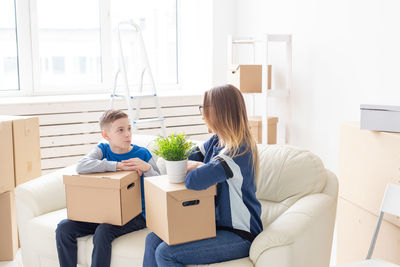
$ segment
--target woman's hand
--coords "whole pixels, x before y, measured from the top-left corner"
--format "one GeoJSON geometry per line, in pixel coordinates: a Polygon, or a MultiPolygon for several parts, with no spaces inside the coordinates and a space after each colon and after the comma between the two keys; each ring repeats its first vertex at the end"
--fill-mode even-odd
{"type": "Polygon", "coordinates": [[[203,162],[197,161],[188,160],[187,164],[187,168],[186,173],[187,173],[192,170],[202,166],[205,165],[203,162]]]}

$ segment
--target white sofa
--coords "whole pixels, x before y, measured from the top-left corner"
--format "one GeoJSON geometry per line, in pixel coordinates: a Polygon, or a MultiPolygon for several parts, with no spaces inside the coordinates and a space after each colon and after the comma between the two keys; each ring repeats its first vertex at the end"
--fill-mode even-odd
{"type": "MultiPolygon", "coordinates": [[[[305,150],[283,145],[259,145],[260,163],[260,171],[257,187],[257,196],[262,205],[262,218],[264,230],[254,241],[251,247],[249,257],[211,265],[215,266],[244,267],[248,266],[277,267],[328,267],[329,265],[337,201],[338,185],[336,176],[324,167],[320,159],[312,153],[305,150]]],[[[58,263],[55,238],[55,230],[58,222],[66,217],[64,186],[62,180],[62,174],[74,172],[75,165],[40,177],[19,186],[15,190],[18,224],[20,236],[21,250],[24,267],[57,267],[58,263]]],[[[144,249],[145,237],[149,231],[145,229],[140,231],[125,235],[113,241],[111,267],[141,266],[144,249]]],[[[91,262],[92,242],[92,236],[78,238],[78,266],[90,266],[91,262]]],[[[136,136],[132,139],[139,145],[148,147],[153,139],[149,136],[136,136]]]]}

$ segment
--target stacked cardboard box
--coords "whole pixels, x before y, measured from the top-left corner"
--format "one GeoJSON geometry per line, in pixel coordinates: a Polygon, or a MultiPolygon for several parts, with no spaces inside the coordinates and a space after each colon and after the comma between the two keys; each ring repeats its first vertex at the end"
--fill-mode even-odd
{"type": "MultiPolygon", "coordinates": [[[[360,123],[345,123],[341,125],[339,156],[339,198],[337,218],[337,243],[338,249],[337,264],[359,261],[365,259],[379,215],[381,203],[387,183],[400,184],[400,133],[379,132],[367,130],[360,130],[360,123]]],[[[400,253],[400,218],[392,216],[385,215],[378,237],[373,257],[400,264],[400,253]]]]}
{"type": "Polygon", "coordinates": [[[233,65],[228,69],[227,78],[228,83],[233,85],[239,89],[243,93],[262,93],[262,65],[233,65]]]}
{"type": "Polygon", "coordinates": [[[5,116],[0,116],[0,165],[1,169],[0,186],[0,261],[11,260],[14,258],[18,245],[17,229],[16,222],[13,188],[16,186],[41,175],[40,147],[39,130],[39,123],[37,117],[5,116]]]}
{"type": "MultiPolygon", "coordinates": [[[[251,116],[253,117],[249,117],[250,130],[257,143],[260,144],[262,143],[262,117],[260,116],[251,116]]],[[[268,144],[276,144],[277,142],[277,129],[278,117],[268,117],[268,144]]]]}
{"type": "Polygon", "coordinates": [[[18,248],[18,239],[16,219],[15,209],[14,196],[13,191],[8,191],[0,194],[0,248],[0,261],[12,261],[18,248]]]}

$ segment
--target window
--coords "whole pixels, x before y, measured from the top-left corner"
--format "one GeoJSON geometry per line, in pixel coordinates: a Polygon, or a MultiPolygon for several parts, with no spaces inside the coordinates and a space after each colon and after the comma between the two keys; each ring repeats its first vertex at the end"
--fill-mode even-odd
{"type": "Polygon", "coordinates": [[[74,64],[76,59],[86,61],[87,58],[95,58],[101,56],[100,21],[99,14],[99,0],[69,0],[65,1],[45,0],[36,0],[37,6],[37,13],[39,58],[42,67],[45,60],[50,58],[51,63],[45,71],[41,68],[40,75],[40,85],[39,90],[51,90],[51,86],[56,86],[61,84],[71,88],[94,84],[100,85],[102,79],[100,70],[101,66],[93,68],[99,71],[88,72],[86,66],[82,68],[80,64],[74,64]]]}
{"type": "Polygon", "coordinates": [[[1,0],[0,3],[0,90],[19,90],[18,64],[17,45],[16,31],[15,12],[15,7],[14,0],[1,0]]]}
{"type": "MultiPolygon", "coordinates": [[[[0,91],[6,91],[15,90],[17,94],[25,95],[71,93],[90,93],[94,92],[107,93],[113,85],[114,77],[118,67],[118,44],[116,40],[116,27],[121,20],[132,20],[141,26],[145,44],[152,72],[159,89],[166,85],[177,85],[177,0],[84,0],[0,0],[0,91]]],[[[123,40],[127,53],[127,64],[132,70],[139,65],[137,53],[132,50],[132,44],[128,36],[123,40]]],[[[131,83],[137,84],[137,80],[133,74],[131,83]]]]}

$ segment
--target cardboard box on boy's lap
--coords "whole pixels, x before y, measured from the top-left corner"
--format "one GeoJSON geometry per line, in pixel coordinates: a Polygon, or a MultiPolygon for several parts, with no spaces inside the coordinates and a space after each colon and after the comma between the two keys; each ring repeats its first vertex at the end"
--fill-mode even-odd
{"type": "Polygon", "coordinates": [[[141,184],[140,177],[136,171],[119,171],[113,172],[86,174],[64,175],[64,181],[66,193],[66,199],[68,219],[72,220],[97,223],[107,223],[115,225],[123,225],[135,217],[142,212],[141,195],[141,184]]]}

